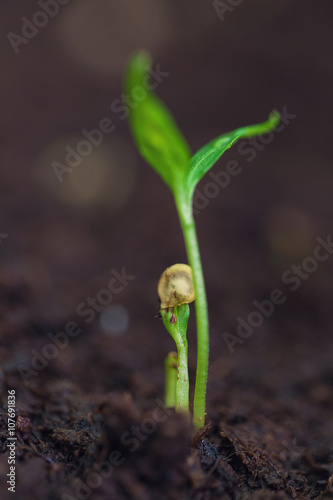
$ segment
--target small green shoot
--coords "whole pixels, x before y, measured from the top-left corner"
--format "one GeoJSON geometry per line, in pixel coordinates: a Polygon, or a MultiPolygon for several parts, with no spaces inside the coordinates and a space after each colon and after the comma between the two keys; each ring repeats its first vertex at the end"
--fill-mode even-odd
{"type": "MultiPolygon", "coordinates": [[[[190,149],[185,139],[175,123],[171,114],[147,84],[148,72],[151,65],[151,58],[146,52],[138,52],[129,60],[125,81],[125,92],[131,97],[132,103],[129,116],[131,128],[139,151],[145,159],[155,170],[168,186],[173,194],[184,238],[189,264],[192,268],[195,293],[195,301],[197,332],[197,363],[195,389],[193,409],[193,422],[197,430],[204,426],[205,420],[206,391],[208,371],[209,343],[208,326],[208,313],[205,286],[201,261],[192,208],[194,190],[199,182],[226,150],[230,148],[237,140],[259,135],[270,132],[278,125],[280,118],[278,111],[273,111],[265,122],[240,128],[234,131],[221,135],[204,146],[192,156],[190,149]],[[136,86],[147,93],[143,100],[141,91],[139,100],[136,96],[136,86]]],[[[163,318],[164,324],[169,328],[170,323],[163,318]]],[[[165,318],[170,313],[164,313],[165,318]]]]}
{"type": "Polygon", "coordinates": [[[160,313],[165,327],[176,343],[178,355],[177,368],[177,375],[175,399],[175,407],[176,411],[180,411],[185,413],[189,413],[189,386],[188,363],[188,346],[186,334],[189,316],[190,313],[188,304],[183,304],[170,309],[161,309],[160,313]]]}
{"type": "Polygon", "coordinates": [[[177,364],[177,373],[175,393],[175,408],[177,412],[182,412],[189,413],[189,388],[188,365],[188,346],[186,334],[190,310],[188,304],[195,300],[195,295],[193,283],[193,275],[191,267],[185,264],[176,264],[164,270],[159,280],[157,290],[160,301],[160,315],[167,330],[175,341],[178,353],[177,364]]]}
{"type": "Polygon", "coordinates": [[[165,399],[164,403],[166,408],[176,408],[176,395],[177,373],[177,364],[178,360],[176,352],[172,351],[168,355],[165,360],[165,399]]]}

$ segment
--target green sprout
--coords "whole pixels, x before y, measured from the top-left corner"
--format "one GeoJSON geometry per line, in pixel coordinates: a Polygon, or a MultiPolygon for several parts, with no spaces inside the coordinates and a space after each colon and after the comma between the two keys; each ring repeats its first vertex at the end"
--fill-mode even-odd
{"type": "Polygon", "coordinates": [[[206,393],[209,353],[208,312],[204,279],[192,207],[194,191],[198,183],[217,161],[225,151],[241,138],[248,138],[270,132],[278,125],[280,118],[278,111],[273,111],[265,122],[240,128],[234,131],[219,136],[201,148],[192,156],[188,145],[169,111],[154,93],[148,84],[151,65],[151,57],[145,52],[141,51],[134,54],[128,64],[125,81],[125,93],[132,98],[129,113],[130,126],[139,151],[144,158],[155,170],[171,190],[176,206],[184,238],[189,265],[192,269],[195,294],[195,302],[197,333],[197,359],[196,376],[193,409],[193,422],[197,431],[204,426],[205,420],[206,393]]]}
{"type": "Polygon", "coordinates": [[[188,319],[189,317],[189,307],[187,303],[174,308],[174,310],[161,310],[162,319],[165,327],[176,343],[178,353],[176,385],[175,390],[175,407],[176,411],[181,411],[185,413],[189,413],[189,387],[188,364],[188,345],[186,336],[188,319]],[[175,315],[178,319],[174,321],[175,315]]]}
{"type": "Polygon", "coordinates": [[[167,356],[165,360],[165,398],[164,403],[166,408],[176,408],[176,396],[177,374],[177,368],[178,358],[176,352],[172,351],[167,356]]]}
{"type": "MultiPolygon", "coordinates": [[[[195,297],[193,282],[193,275],[191,267],[185,264],[175,264],[164,271],[160,278],[157,289],[160,300],[160,314],[166,329],[170,334],[176,343],[178,353],[175,392],[174,397],[175,401],[174,408],[178,411],[189,413],[189,387],[187,327],[190,313],[189,304],[194,301],[195,297]]],[[[167,390],[169,391],[169,385],[172,383],[168,384],[167,390]]],[[[167,377],[170,373],[166,373],[167,377]]]]}

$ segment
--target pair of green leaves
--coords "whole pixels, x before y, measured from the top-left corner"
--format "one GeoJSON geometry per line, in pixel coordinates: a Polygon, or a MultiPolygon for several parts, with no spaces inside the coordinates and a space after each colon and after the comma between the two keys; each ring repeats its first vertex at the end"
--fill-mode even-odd
{"type": "Polygon", "coordinates": [[[240,138],[247,138],[270,132],[278,125],[280,118],[278,111],[273,111],[266,122],[240,128],[234,131],[221,135],[201,148],[192,156],[188,145],[169,111],[153,92],[152,87],[148,82],[148,72],[151,66],[150,56],[144,52],[137,52],[131,59],[128,65],[125,83],[126,91],[131,100],[129,117],[132,131],[140,153],[155,170],[171,189],[174,195],[181,190],[189,203],[191,203],[195,187],[202,178],[216,162],[224,152],[228,149],[240,138]]]}

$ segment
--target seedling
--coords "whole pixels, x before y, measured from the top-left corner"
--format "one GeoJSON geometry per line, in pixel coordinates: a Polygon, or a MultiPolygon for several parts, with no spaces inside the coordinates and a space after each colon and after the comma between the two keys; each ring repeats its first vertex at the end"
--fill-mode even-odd
{"type": "MultiPolygon", "coordinates": [[[[164,271],[160,278],[158,285],[158,293],[161,303],[160,308],[160,313],[165,327],[175,341],[178,353],[177,374],[175,389],[175,407],[176,411],[189,412],[189,387],[188,364],[187,326],[190,313],[189,304],[194,301],[195,297],[193,282],[193,276],[191,267],[185,264],[175,264],[164,271]]],[[[165,375],[170,376],[170,372],[165,375]]]]}
{"type": "MultiPolygon", "coordinates": [[[[240,128],[234,131],[221,135],[204,146],[192,156],[188,144],[176,124],[171,114],[147,84],[149,77],[148,71],[151,65],[150,56],[144,52],[138,52],[129,61],[125,82],[125,92],[131,99],[129,115],[130,125],[138,148],[141,154],[165,182],[172,192],[175,202],[184,238],[189,265],[192,269],[195,295],[195,302],[197,333],[197,362],[194,401],[193,408],[193,422],[197,430],[204,426],[205,418],[206,391],[208,370],[209,341],[208,328],[208,313],[204,279],[192,207],[194,191],[198,183],[225,151],[231,147],[238,139],[251,137],[270,132],[278,125],[280,117],[278,111],[273,111],[266,122],[240,128]]],[[[178,306],[174,306],[174,311],[170,309],[162,309],[164,317],[168,316],[164,323],[170,333],[170,325],[176,325],[179,319],[179,313],[178,306]],[[170,319],[174,320],[172,313],[176,316],[177,321],[170,324],[170,319]]]]}

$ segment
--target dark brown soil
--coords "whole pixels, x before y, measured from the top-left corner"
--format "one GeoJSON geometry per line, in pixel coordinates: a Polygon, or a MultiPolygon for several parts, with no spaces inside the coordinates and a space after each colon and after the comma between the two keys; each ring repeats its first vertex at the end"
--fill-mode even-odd
{"type": "MultiPolygon", "coordinates": [[[[8,31],[20,32],[21,16],[32,17],[38,7],[33,0],[0,7],[5,44],[2,54],[0,228],[0,247],[0,359],[1,363],[0,478],[1,499],[36,500],[80,499],[105,500],[240,500],[333,499],[333,407],[332,290],[333,258],[331,254],[293,290],[285,275],[311,257],[319,241],[331,235],[333,183],[331,141],[332,105],[332,2],[290,1],[268,8],[265,1],[242,2],[221,23],[210,1],[170,2],[165,45],[148,46],[163,69],[171,73],[157,92],[169,103],[193,149],[228,129],[265,119],[271,108],[286,109],[296,118],[250,161],[236,146],[213,170],[217,175],[231,159],[239,162],[243,171],[205,204],[196,218],[209,300],[211,346],[206,429],[192,440],[192,432],[186,420],[163,407],[164,359],[174,346],[158,318],[157,281],[164,267],[187,260],[170,192],[135,152],[126,122],[114,117],[117,130],[102,143],[118,163],[120,180],[102,172],[103,189],[87,199],[76,195],[68,173],[60,184],[50,166],[60,152],[56,140],[82,140],[82,129],[94,129],[101,119],[112,116],[109,105],[121,95],[121,70],[102,74],[74,60],[62,46],[61,15],[81,2],[73,2],[15,54],[6,37],[8,31]],[[107,287],[113,272],[130,276],[111,302],[121,307],[130,324],[119,333],[107,334],[100,320],[104,307],[90,320],[78,312],[78,306],[107,287]],[[245,319],[278,288],[286,299],[253,332],[228,349],[226,334],[237,335],[238,316],[245,319]],[[14,389],[16,400],[16,494],[8,492],[7,396],[14,389]],[[56,347],[48,334],[67,340],[64,348],[56,347]],[[117,196],[124,186],[128,192],[120,203],[117,196]]],[[[140,45],[128,17],[120,17],[115,46],[140,45]]],[[[196,353],[194,310],[189,329],[190,378],[193,391],[196,353]]],[[[155,24],[139,1],[145,19],[127,11],[147,29],[155,24]]]]}
{"type": "MultiPolygon", "coordinates": [[[[14,367],[6,366],[2,389],[2,398],[5,403],[7,390],[15,389],[17,396],[17,470],[19,498],[56,498],[67,492],[62,498],[131,498],[135,499],[176,498],[276,499],[285,498],[331,498],[333,466],[332,453],[332,386],[333,374],[328,355],[319,357],[312,343],[289,341],[284,345],[271,343],[269,350],[262,349],[246,357],[242,355],[234,367],[222,356],[214,359],[208,394],[208,424],[206,432],[190,446],[190,430],[187,424],[162,406],[160,388],[154,383],[148,369],[141,371],[121,365],[111,355],[106,367],[101,359],[101,346],[92,333],[74,345],[65,363],[72,368],[72,380],[54,366],[38,376],[30,388],[25,388],[14,367]],[[294,350],[298,352],[298,361],[287,353],[294,350]]],[[[2,451],[6,452],[6,407],[4,403],[1,418],[2,451]]],[[[2,460],[2,470],[6,469],[6,460],[2,460]]]]}

